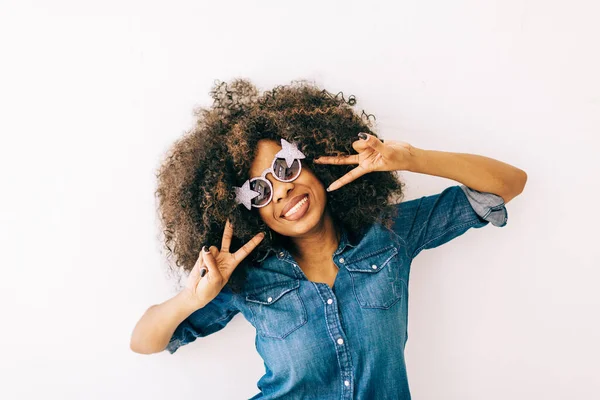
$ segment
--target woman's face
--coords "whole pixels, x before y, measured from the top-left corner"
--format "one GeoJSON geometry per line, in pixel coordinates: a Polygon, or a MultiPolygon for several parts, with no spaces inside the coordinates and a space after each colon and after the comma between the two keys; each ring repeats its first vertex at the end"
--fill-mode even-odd
{"type": "MultiPolygon", "coordinates": [[[[303,158],[301,172],[297,179],[291,182],[282,182],[274,178],[270,172],[266,177],[271,183],[273,187],[273,197],[269,205],[257,209],[263,221],[273,230],[282,235],[290,237],[300,237],[309,234],[318,227],[322,221],[326,205],[326,194],[325,187],[316,176],[311,172],[303,158]],[[285,216],[285,212],[290,210],[294,204],[303,199],[307,195],[305,202],[294,214],[285,216]]],[[[274,157],[282,148],[276,141],[268,139],[262,139],[258,142],[256,156],[251,166],[250,173],[250,178],[259,177],[265,169],[269,168],[272,164],[274,157]]]]}

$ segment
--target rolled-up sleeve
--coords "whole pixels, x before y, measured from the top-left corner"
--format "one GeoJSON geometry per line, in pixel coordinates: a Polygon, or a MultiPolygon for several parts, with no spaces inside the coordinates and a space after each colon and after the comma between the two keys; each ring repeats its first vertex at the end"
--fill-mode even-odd
{"type": "Polygon", "coordinates": [[[498,227],[504,227],[507,223],[508,216],[504,201],[501,196],[491,193],[478,191],[463,185],[456,185],[447,188],[440,193],[419,198],[397,204],[398,213],[392,228],[406,243],[408,255],[413,259],[423,250],[437,247],[461,235],[471,228],[480,228],[490,223],[498,227]]]}
{"type": "Polygon", "coordinates": [[[180,347],[194,341],[198,337],[204,337],[223,329],[227,324],[240,310],[236,306],[236,297],[226,285],[215,298],[203,308],[197,310],[180,323],[174,332],[165,350],[172,354],[180,347]]]}

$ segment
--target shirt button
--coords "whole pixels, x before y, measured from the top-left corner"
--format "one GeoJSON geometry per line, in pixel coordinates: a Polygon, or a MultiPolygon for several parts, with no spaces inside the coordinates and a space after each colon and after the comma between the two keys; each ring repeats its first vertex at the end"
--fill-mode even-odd
{"type": "Polygon", "coordinates": [[[344,258],[340,258],[339,261],[340,263],[344,263],[344,258]]]}
{"type": "Polygon", "coordinates": [[[284,252],[280,252],[279,255],[280,257],[284,257],[285,253],[284,255],[284,252]]]}
{"type": "Polygon", "coordinates": [[[342,344],[344,343],[343,339],[341,338],[340,337],[337,341],[337,343],[341,345],[342,344]]]}
{"type": "Polygon", "coordinates": [[[347,380],[344,381],[345,386],[349,386],[350,384],[351,383],[347,380]]]}
{"type": "Polygon", "coordinates": [[[373,270],[374,269],[377,269],[377,265],[372,265],[373,270]]]}
{"type": "Polygon", "coordinates": [[[328,304],[332,304],[333,300],[332,299],[328,299],[327,302],[328,304]]]}
{"type": "Polygon", "coordinates": [[[272,301],[272,297],[268,297],[267,301],[270,302],[272,301]]]}

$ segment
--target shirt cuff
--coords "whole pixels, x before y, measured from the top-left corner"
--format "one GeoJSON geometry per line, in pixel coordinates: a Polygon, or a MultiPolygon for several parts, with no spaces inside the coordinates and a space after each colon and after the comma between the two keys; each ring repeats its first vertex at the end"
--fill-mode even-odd
{"type": "Polygon", "coordinates": [[[171,354],[173,354],[182,344],[180,340],[178,339],[174,339],[170,341],[166,347],[165,351],[166,350],[171,354]]]}
{"type": "Polygon", "coordinates": [[[463,185],[459,185],[465,194],[474,211],[483,219],[498,227],[502,227],[506,225],[508,216],[504,201],[501,196],[487,192],[481,192],[463,185]]]}

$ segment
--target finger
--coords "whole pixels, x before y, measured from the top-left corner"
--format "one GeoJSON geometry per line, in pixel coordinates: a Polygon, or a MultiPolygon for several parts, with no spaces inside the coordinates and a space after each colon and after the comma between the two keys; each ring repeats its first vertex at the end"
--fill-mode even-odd
{"type": "Polygon", "coordinates": [[[372,151],[372,148],[367,144],[365,140],[360,139],[355,141],[352,144],[353,149],[358,153],[361,153],[367,149],[372,151]]]}
{"type": "Polygon", "coordinates": [[[218,267],[215,259],[210,251],[206,252],[202,250],[202,254],[204,261],[205,265],[208,269],[208,273],[212,276],[220,276],[220,272],[218,271],[218,267]]]}
{"type": "Polygon", "coordinates": [[[251,239],[233,254],[234,260],[238,264],[254,250],[260,243],[263,239],[265,235],[263,232],[260,232],[251,239]]]}
{"type": "MultiPolygon", "coordinates": [[[[200,267],[199,262],[197,262],[192,269],[189,274],[188,279],[193,279],[191,280],[197,281],[200,277],[200,267]]],[[[201,254],[200,257],[201,259],[201,254]]]]}
{"type": "Polygon", "coordinates": [[[314,160],[315,163],[322,164],[348,165],[349,164],[359,164],[359,154],[354,155],[342,156],[322,156],[314,160]]]}
{"type": "Polygon", "coordinates": [[[219,251],[217,247],[213,245],[209,247],[209,251],[215,259],[216,260],[219,253],[219,251]]]}
{"type": "Polygon", "coordinates": [[[199,280],[201,277],[201,270],[206,267],[204,267],[204,261],[201,252],[203,251],[201,250],[199,254],[198,259],[190,272],[189,277],[190,279],[199,280]]]}
{"type": "Polygon", "coordinates": [[[360,134],[359,132],[359,137],[361,137],[361,135],[365,135],[362,137],[366,137],[366,139],[360,139],[363,140],[369,146],[375,150],[383,154],[387,149],[386,147],[381,140],[374,136],[370,134],[361,132],[360,134]]]}
{"type": "Polygon", "coordinates": [[[225,252],[229,252],[229,250],[233,234],[233,227],[229,220],[230,219],[227,219],[224,230],[224,233],[222,239],[221,247],[221,251],[225,252]]]}
{"type": "Polygon", "coordinates": [[[333,182],[327,189],[328,192],[335,190],[351,182],[368,172],[360,165],[359,165],[340,178],[333,182]]]}

